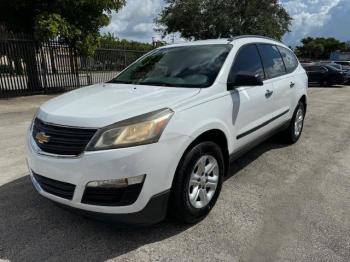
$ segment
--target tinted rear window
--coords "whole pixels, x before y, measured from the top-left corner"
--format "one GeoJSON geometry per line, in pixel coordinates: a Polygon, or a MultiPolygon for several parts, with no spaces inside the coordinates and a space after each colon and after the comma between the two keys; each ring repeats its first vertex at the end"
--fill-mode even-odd
{"type": "Polygon", "coordinates": [[[298,62],[296,57],[293,52],[283,47],[277,46],[278,50],[279,50],[285,64],[286,69],[287,73],[290,73],[294,71],[298,66],[298,62]]]}
{"type": "Polygon", "coordinates": [[[280,76],[285,74],[286,70],[281,56],[276,46],[275,46],[268,44],[259,44],[258,46],[262,59],[263,64],[265,71],[266,76],[268,79],[280,76]]]}

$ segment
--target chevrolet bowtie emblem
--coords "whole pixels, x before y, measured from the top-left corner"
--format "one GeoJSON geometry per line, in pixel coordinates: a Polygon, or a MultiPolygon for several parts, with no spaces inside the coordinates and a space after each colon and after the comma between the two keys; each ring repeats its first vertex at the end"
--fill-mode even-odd
{"type": "Polygon", "coordinates": [[[38,132],[35,136],[36,141],[41,144],[49,142],[50,136],[47,135],[43,132],[38,132]]]}

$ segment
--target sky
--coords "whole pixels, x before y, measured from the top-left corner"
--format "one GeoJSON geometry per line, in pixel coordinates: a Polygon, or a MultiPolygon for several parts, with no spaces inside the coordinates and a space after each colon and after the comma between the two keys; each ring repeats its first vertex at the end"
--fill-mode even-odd
{"type": "MultiPolygon", "coordinates": [[[[279,0],[292,17],[293,19],[290,33],[288,33],[283,37],[283,41],[287,44],[293,46],[298,45],[303,37],[308,36],[316,37],[320,36],[329,37],[334,37],[343,41],[350,41],[350,0],[279,0]]],[[[126,39],[144,42],[151,42],[153,37],[160,39],[160,34],[154,31],[155,26],[153,22],[155,18],[159,13],[164,4],[163,0],[128,0],[126,6],[117,13],[113,13],[110,25],[102,29],[102,33],[108,32],[113,33],[116,37],[126,39]]],[[[176,41],[182,41],[177,36],[176,41]]]]}

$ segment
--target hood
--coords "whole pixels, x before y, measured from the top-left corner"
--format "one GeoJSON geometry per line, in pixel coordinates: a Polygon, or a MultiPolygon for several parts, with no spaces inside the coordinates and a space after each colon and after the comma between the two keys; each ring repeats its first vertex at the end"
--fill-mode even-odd
{"type": "Polygon", "coordinates": [[[69,126],[90,127],[98,128],[112,124],[125,119],[167,107],[173,109],[177,104],[182,103],[200,92],[200,88],[183,88],[156,86],[133,85],[117,84],[107,84],[103,83],[78,89],[62,95],[50,100],[40,107],[38,114],[39,118],[46,122],[69,126]]]}

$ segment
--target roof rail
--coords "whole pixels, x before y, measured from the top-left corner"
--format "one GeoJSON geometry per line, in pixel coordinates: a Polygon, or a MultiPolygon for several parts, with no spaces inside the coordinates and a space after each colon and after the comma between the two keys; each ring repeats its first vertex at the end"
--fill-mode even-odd
{"type": "Polygon", "coordinates": [[[277,40],[274,39],[269,37],[258,35],[239,35],[241,36],[236,36],[229,38],[228,39],[229,42],[233,42],[232,41],[244,38],[259,38],[275,41],[281,43],[282,43],[281,41],[277,40]]]}

